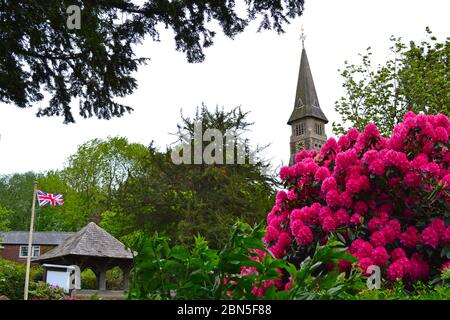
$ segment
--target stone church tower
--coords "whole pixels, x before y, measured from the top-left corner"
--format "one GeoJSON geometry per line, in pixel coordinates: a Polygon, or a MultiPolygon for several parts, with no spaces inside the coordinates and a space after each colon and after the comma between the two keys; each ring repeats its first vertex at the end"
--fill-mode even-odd
{"type": "MultiPolygon", "coordinates": [[[[294,108],[287,124],[291,126],[290,149],[290,166],[294,163],[295,154],[304,149],[314,149],[319,150],[323,146],[327,139],[325,131],[325,125],[329,122],[321,109],[315,88],[311,71],[305,49],[303,44],[295,101],[294,108]]],[[[301,39],[304,41],[304,34],[301,39]]]]}

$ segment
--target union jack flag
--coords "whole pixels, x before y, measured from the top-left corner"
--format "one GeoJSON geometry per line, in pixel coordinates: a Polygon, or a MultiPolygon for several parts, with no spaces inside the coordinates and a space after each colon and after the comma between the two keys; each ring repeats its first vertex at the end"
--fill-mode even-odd
{"type": "Polygon", "coordinates": [[[58,205],[62,205],[64,203],[62,194],[52,194],[48,193],[38,190],[37,195],[40,208],[41,207],[48,205],[54,206],[58,205]]]}

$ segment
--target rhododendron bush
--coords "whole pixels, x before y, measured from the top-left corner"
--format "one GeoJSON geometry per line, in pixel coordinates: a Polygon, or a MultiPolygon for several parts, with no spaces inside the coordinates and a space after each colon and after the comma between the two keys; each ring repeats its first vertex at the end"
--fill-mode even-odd
{"type": "MultiPolygon", "coordinates": [[[[428,279],[438,274],[442,268],[449,265],[450,251],[449,203],[450,199],[450,120],[444,115],[419,115],[409,112],[404,116],[404,121],[396,126],[390,138],[381,137],[375,124],[368,124],[362,133],[353,128],[337,140],[330,138],[319,152],[303,150],[295,156],[295,165],[281,168],[280,177],[284,182],[286,190],[278,192],[275,205],[268,215],[266,233],[263,239],[269,251],[277,258],[284,258],[297,265],[312,253],[318,244],[325,244],[332,233],[348,246],[348,252],[359,260],[354,265],[365,273],[370,265],[377,265],[381,268],[383,277],[391,281],[402,279],[405,283],[428,279]]],[[[336,268],[344,273],[352,268],[351,262],[342,260],[334,265],[330,263],[327,268],[336,268]]]]}

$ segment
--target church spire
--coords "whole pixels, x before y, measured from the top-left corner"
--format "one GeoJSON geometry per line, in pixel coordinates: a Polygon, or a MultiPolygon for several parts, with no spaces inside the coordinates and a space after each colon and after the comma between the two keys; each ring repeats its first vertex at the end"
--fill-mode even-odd
{"type": "Polygon", "coordinates": [[[322,110],[321,110],[315,87],[304,44],[304,42],[306,37],[302,29],[302,33],[301,38],[303,47],[302,50],[301,60],[294,106],[294,109],[288,122],[289,126],[293,122],[302,118],[309,117],[317,118],[327,123],[328,121],[322,110]]]}
{"type": "Polygon", "coordinates": [[[294,108],[288,122],[291,127],[290,148],[290,162],[291,166],[295,160],[295,154],[303,149],[312,150],[310,149],[320,150],[325,143],[327,138],[325,131],[325,125],[328,121],[322,110],[321,110],[314,83],[305,48],[304,43],[306,37],[302,29],[302,34],[300,39],[302,40],[302,51],[300,67],[298,78],[294,108]]]}

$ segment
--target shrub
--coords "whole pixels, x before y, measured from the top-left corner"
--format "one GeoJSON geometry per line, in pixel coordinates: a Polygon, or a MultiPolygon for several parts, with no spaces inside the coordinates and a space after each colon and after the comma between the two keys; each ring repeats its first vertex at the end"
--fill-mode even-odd
{"type": "Polygon", "coordinates": [[[123,286],[122,284],[123,282],[123,274],[122,270],[118,267],[114,267],[106,272],[107,288],[109,290],[122,290],[123,286]]]}
{"type": "Polygon", "coordinates": [[[5,296],[12,300],[16,300],[23,299],[24,292],[25,266],[21,264],[17,264],[0,258],[0,296],[4,295],[5,296]]]}
{"type": "Polygon", "coordinates": [[[94,290],[98,289],[97,280],[95,273],[90,269],[85,269],[81,274],[81,288],[83,289],[94,290]]]}
{"type": "MultiPolygon", "coordinates": [[[[380,265],[384,277],[393,282],[401,279],[407,286],[417,281],[438,278],[442,267],[450,258],[449,202],[450,198],[450,120],[444,115],[429,116],[410,112],[404,116],[404,122],[397,125],[390,138],[381,137],[374,123],[367,125],[363,132],[351,129],[337,141],[333,138],[329,139],[320,152],[303,150],[295,156],[295,165],[281,168],[280,175],[286,189],[278,192],[275,205],[267,217],[267,226],[264,241],[270,252],[277,258],[283,258],[297,266],[314,252],[318,244],[324,245],[333,235],[349,247],[348,252],[358,258],[357,267],[365,273],[370,265],[380,265]]],[[[329,270],[350,271],[352,265],[345,261],[328,264],[329,270]]]]}
{"type": "MultiPolygon", "coordinates": [[[[0,296],[4,295],[10,299],[14,300],[18,300],[23,299],[24,294],[25,274],[25,264],[20,264],[16,263],[0,258],[0,296]]],[[[43,271],[41,266],[32,266],[30,273],[30,284],[36,282],[42,278],[42,273],[43,271]]]]}
{"type": "Polygon", "coordinates": [[[29,299],[34,300],[65,300],[66,296],[64,289],[56,286],[50,285],[46,283],[40,282],[31,282],[29,290],[29,299]]]}
{"type": "Polygon", "coordinates": [[[291,299],[336,298],[343,294],[353,294],[364,285],[359,271],[352,271],[347,278],[337,272],[329,273],[323,277],[325,269],[325,262],[343,260],[355,261],[354,257],[348,254],[340,242],[331,239],[326,245],[317,246],[312,257],[305,259],[299,268],[284,260],[273,258],[265,249],[261,239],[264,232],[262,227],[251,228],[247,223],[236,223],[232,229],[229,243],[220,251],[209,249],[206,241],[201,237],[196,237],[194,245],[190,248],[183,246],[170,246],[167,238],[156,234],[152,237],[141,236],[132,247],[138,254],[135,259],[128,296],[129,299],[252,299],[258,298],[271,299],[291,299]],[[288,283],[280,288],[283,279],[288,283]]]}

